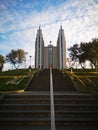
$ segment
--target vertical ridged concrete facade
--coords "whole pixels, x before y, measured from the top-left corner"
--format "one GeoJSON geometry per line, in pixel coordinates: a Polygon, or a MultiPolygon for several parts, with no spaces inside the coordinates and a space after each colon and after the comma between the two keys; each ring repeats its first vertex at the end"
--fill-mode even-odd
{"type": "Polygon", "coordinates": [[[58,38],[57,42],[58,54],[58,65],[60,69],[67,67],[66,66],[66,45],[64,33],[64,29],[62,29],[62,25],[59,30],[58,38]]]}
{"type": "Polygon", "coordinates": [[[43,38],[42,31],[39,26],[39,30],[38,28],[36,37],[35,46],[35,68],[42,68],[44,64],[43,65],[44,60],[43,58],[44,56],[44,52],[43,54],[44,50],[44,43],[43,38]]]}
{"type": "Polygon", "coordinates": [[[63,69],[61,68],[66,68],[66,45],[64,33],[64,29],[62,29],[62,25],[59,30],[57,41],[57,46],[55,46],[51,45],[51,44],[46,47],[45,48],[44,43],[42,31],[39,26],[39,30],[38,28],[36,38],[35,45],[35,68],[49,68],[51,66],[54,68],[63,69]]]}

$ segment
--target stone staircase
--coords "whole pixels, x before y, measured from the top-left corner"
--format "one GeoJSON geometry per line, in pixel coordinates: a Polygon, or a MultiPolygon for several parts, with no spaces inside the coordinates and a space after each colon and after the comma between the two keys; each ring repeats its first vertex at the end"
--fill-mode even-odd
{"type": "Polygon", "coordinates": [[[64,74],[64,77],[62,73],[54,69],[53,72],[54,90],[54,102],[55,112],[56,128],[58,128],[58,126],[61,126],[61,128],[67,125],[69,126],[72,125],[81,126],[85,128],[85,126],[97,126],[98,129],[98,96],[92,95],[93,94],[82,93],[76,90],[73,83],[70,78],[67,74],[64,74]]]}
{"type": "Polygon", "coordinates": [[[16,126],[23,125],[21,126],[26,125],[36,125],[34,126],[41,125],[48,125],[49,127],[50,121],[50,100],[49,100],[50,98],[49,93],[36,93],[36,96],[34,93],[30,92],[25,92],[27,93],[17,94],[12,94],[6,95],[2,101],[1,100],[0,109],[0,125],[9,125],[7,126],[16,125],[16,126]]]}
{"type": "MultiPolygon", "coordinates": [[[[4,127],[8,130],[9,127],[11,130],[16,128],[17,125],[18,129],[18,130],[22,129],[27,130],[32,130],[30,129],[37,130],[50,130],[50,91],[49,84],[50,86],[49,74],[49,70],[44,70],[44,71],[40,73],[40,75],[34,78],[29,85],[26,92],[22,93],[20,93],[6,94],[0,103],[0,129],[3,130],[4,127]]],[[[88,130],[97,130],[98,128],[98,96],[96,96],[92,94],[83,93],[76,91],[72,82],[66,73],[63,77],[63,74],[57,70],[53,70],[54,100],[55,118],[56,130],[66,130],[64,129],[71,130],[83,130],[81,129],[88,130]]]]}
{"type": "Polygon", "coordinates": [[[78,126],[83,125],[81,126],[85,125],[87,126],[92,125],[94,125],[92,126],[97,125],[98,127],[98,99],[93,95],[80,93],[78,92],[68,92],[62,93],[62,92],[60,93],[55,93],[54,97],[55,105],[55,114],[56,124],[56,128],[59,124],[60,126],[73,125],[80,125],[78,126]]]}
{"type": "Polygon", "coordinates": [[[50,70],[48,69],[43,70],[40,74],[39,72],[39,76],[35,76],[30,83],[27,89],[27,91],[49,91],[50,89],[50,70]]]}
{"type": "Polygon", "coordinates": [[[53,87],[54,91],[64,91],[62,92],[67,91],[76,91],[76,90],[70,78],[67,74],[64,74],[64,77],[63,74],[64,73],[62,73],[56,69],[53,69],[52,73],[53,71],[53,87]]]}

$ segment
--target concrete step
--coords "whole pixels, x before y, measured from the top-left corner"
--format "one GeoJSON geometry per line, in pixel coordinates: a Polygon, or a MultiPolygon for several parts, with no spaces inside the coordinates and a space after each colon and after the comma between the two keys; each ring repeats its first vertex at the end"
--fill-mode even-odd
{"type": "MultiPolygon", "coordinates": [[[[60,100],[66,99],[70,100],[74,100],[76,99],[79,100],[77,99],[82,100],[84,99],[85,100],[89,99],[92,100],[94,99],[98,101],[98,96],[96,96],[92,94],[82,93],[78,92],[66,91],[55,91],[54,94],[54,99],[57,100],[57,99],[60,100]]],[[[31,92],[19,93],[9,94],[4,97],[4,99],[49,99],[50,101],[50,92],[48,91],[35,91],[31,92]]]]}
{"type": "MultiPolygon", "coordinates": [[[[14,117],[16,118],[0,118],[0,124],[1,126],[6,124],[7,125],[12,125],[10,126],[14,125],[18,125],[16,126],[21,125],[33,125],[37,126],[41,125],[42,127],[42,125],[47,126],[45,125],[50,125],[50,118],[38,118],[34,117],[33,119],[33,117],[29,118],[18,118],[14,117]]],[[[68,118],[56,118],[56,121],[55,119],[56,126],[60,125],[64,126],[65,125],[73,125],[71,124],[77,125],[75,124],[79,125],[81,124],[82,125],[98,125],[98,118],[83,118],[79,117],[81,118],[74,117],[70,117],[68,118]]]]}
{"type": "Polygon", "coordinates": [[[80,113],[76,113],[68,112],[70,113],[62,112],[55,112],[55,118],[59,118],[58,117],[63,119],[64,118],[69,118],[70,117],[81,118],[79,117],[84,118],[94,118],[98,117],[98,112],[85,112],[85,113],[81,111],[80,113]]]}
{"type": "Polygon", "coordinates": [[[51,89],[49,88],[47,89],[46,87],[42,87],[42,86],[38,88],[29,88],[29,91],[38,91],[36,90],[41,91],[49,91],[51,89]]]}
{"type": "Polygon", "coordinates": [[[70,100],[79,99],[94,99],[98,100],[98,96],[97,98],[96,96],[87,94],[88,95],[84,94],[75,94],[77,95],[73,94],[72,95],[69,93],[67,94],[62,95],[64,94],[59,95],[55,94],[54,95],[54,99],[72,99],[70,100]]]}
{"type": "MultiPolygon", "coordinates": [[[[27,103],[28,104],[33,103],[34,104],[38,103],[39,104],[43,103],[41,104],[45,103],[43,104],[50,103],[50,99],[24,99],[26,100],[22,99],[12,99],[4,98],[6,99],[2,100],[2,103],[7,104],[5,103],[9,103],[12,104],[10,103],[17,104],[22,103],[23,104],[27,103]]],[[[98,100],[94,99],[55,99],[54,102],[55,104],[59,104],[57,103],[62,104],[68,103],[67,104],[69,103],[70,105],[70,103],[75,104],[73,103],[77,104],[75,103],[80,104],[88,104],[86,103],[91,104],[98,104],[98,100]]]]}
{"type": "Polygon", "coordinates": [[[12,110],[50,110],[50,104],[0,104],[0,110],[9,110],[7,109],[12,110]]]}
{"type": "MultiPolygon", "coordinates": [[[[6,117],[4,118],[11,117],[28,117],[26,118],[31,117],[38,117],[38,118],[42,117],[46,118],[44,117],[50,117],[50,111],[48,110],[0,110],[0,117],[4,117],[2,118],[6,117]]],[[[67,110],[58,110],[60,111],[55,111],[55,116],[56,118],[61,117],[62,118],[71,117],[75,117],[79,118],[77,117],[88,118],[86,117],[93,118],[98,117],[98,112],[96,109],[95,111],[91,110],[90,111],[88,110],[89,111],[79,110],[78,111],[74,110],[76,111],[70,110],[71,111],[67,110]]]]}
{"type": "MultiPolygon", "coordinates": [[[[13,110],[32,110],[30,109],[35,110],[37,110],[35,109],[40,110],[49,110],[50,109],[50,105],[48,104],[0,104],[0,110],[4,110],[8,109],[13,110]]],[[[75,104],[67,104],[61,105],[63,104],[59,105],[61,104],[56,104],[55,106],[55,110],[69,110],[67,109],[72,110],[79,110],[77,109],[82,110],[90,110],[88,109],[93,110],[98,110],[98,106],[96,105],[91,106],[93,105],[91,104],[92,105],[88,104],[90,105],[86,104],[88,105],[80,104],[79,105],[77,104],[73,105],[75,104]]]]}
{"type": "Polygon", "coordinates": [[[98,104],[92,104],[94,105],[90,104],[74,104],[70,103],[72,104],[55,104],[54,106],[56,111],[57,110],[98,110],[98,104]]]}
{"type": "Polygon", "coordinates": [[[7,117],[9,118],[0,118],[0,126],[9,125],[7,126],[11,125],[9,126],[15,126],[13,125],[18,126],[32,126],[30,125],[35,126],[49,126],[50,124],[50,118],[38,118],[36,117],[32,118],[34,117],[29,118],[31,117],[27,118],[28,117],[24,118],[19,118],[21,117],[17,118],[18,117],[13,118],[7,117]]]}
{"type": "Polygon", "coordinates": [[[38,99],[50,99],[50,95],[43,95],[45,94],[41,95],[37,95],[29,94],[31,95],[27,94],[10,94],[12,95],[8,95],[4,98],[7,99],[25,99],[23,100],[28,99],[35,99],[33,100],[38,99]]]}
{"type": "MultiPolygon", "coordinates": [[[[98,97],[93,96],[89,95],[62,95],[64,94],[60,95],[54,94],[54,99],[59,99],[57,100],[62,99],[72,99],[70,100],[74,99],[72,100],[77,99],[92,99],[90,100],[94,99],[98,100],[98,97]]],[[[50,99],[50,96],[48,95],[42,95],[44,96],[36,95],[8,95],[10,96],[6,96],[5,98],[10,99],[42,99],[40,98],[46,99],[50,99]]]]}
{"type": "Polygon", "coordinates": [[[69,103],[76,104],[98,104],[98,100],[94,99],[75,99],[77,98],[73,99],[56,99],[55,97],[54,102],[55,104],[59,103],[60,104],[71,104],[69,103]]]}
{"type": "MultiPolygon", "coordinates": [[[[92,113],[93,114],[98,113],[98,110],[92,111],[94,110],[56,110],[55,113],[62,113],[60,114],[65,113],[66,113],[70,114],[68,113],[73,114],[80,114],[78,113],[82,114],[89,113],[87,114],[92,113]]],[[[39,110],[41,111],[38,110],[0,110],[0,113],[9,113],[7,112],[11,113],[15,113],[13,112],[20,113],[28,113],[33,112],[38,113],[36,112],[40,113],[41,112],[41,113],[46,112],[44,113],[49,112],[51,111],[49,110],[39,110]]]]}
{"type": "Polygon", "coordinates": [[[88,118],[84,117],[86,118],[82,117],[84,118],[80,117],[76,118],[78,117],[70,117],[68,118],[56,118],[56,126],[61,125],[59,126],[73,125],[86,125],[84,126],[95,125],[93,126],[97,125],[98,127],[98,117],[94,118],[90,118],[86,117],[88,118]]]}
{"type": "Polygon", "coordinates": [[[22,99],[5,99],[1,102],[5,104],[7,103],[8,104],[21,104],[19,103],[26,104],[49,104],[50,102],[50,100],[48,99],[24,99],[26,100],[22,99]]]}
{"type": "Polygon", "coordinates": [[[4,110],[6,111],[3,110],[1,111],[0,112],[0,117],[5,118],[9,118],[7,117],[13,118],[17,117],[24,118],[28,118],[31,117],[29,118],[33,117],[32,118],[36,117],[39,118],[43,118],[50,117],[50,111],[48,110],[4,110]]]}
{"type": "Polygon", "coordinates": [[[74,110],[58,110],[60,111],[55,111],[55,118],[63,118],[61,119],[66,118],[72,117],[73,119],[74,117],[77,118],[94,118],[98,117],[98,111],[96,110],[76,110],[78,111],[74,110]]]}

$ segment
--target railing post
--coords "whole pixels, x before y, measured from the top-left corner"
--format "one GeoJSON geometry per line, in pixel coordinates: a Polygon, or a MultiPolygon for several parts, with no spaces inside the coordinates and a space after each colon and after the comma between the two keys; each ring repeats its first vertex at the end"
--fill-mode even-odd
{"type": "Polygon", "coordinates": [[[50,102],[51,116],[51,130],[55,130],[55,118],[54,105],[54,100],[53,87],[53,81],[52,72],[52,68],[50,66],[50,102]]]}

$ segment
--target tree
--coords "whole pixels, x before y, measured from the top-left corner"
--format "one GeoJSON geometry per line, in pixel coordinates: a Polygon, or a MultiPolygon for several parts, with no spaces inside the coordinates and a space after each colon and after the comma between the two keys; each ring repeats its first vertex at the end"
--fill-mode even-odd
{"type": "Polygon", "coordinates": [[[77,56],[79,52],[79,49],[78,44],[75,44],[67,50],[71,51],[70,52],[70,56],[71,56],[73,61],[76,61],[77,60],[77,56]]]}
{"type": "Polygon", "coordinates": [[[21,64],[25,61],[25,54],[24,50],[20,49],[17,50],[11,50],[11,52],[7,55],[6,56],[7,61],[11,63],[12,65],[13,63],[13,65],[17,70],[21,64]]]}
{"type": "Polygon", "coordinates": [[[89,60],[94,66],[97,72],[98,68],[98,39],[93,39],[91,43],[90,44],[90,50],[89,54],[90,52],[89,60]]]}
{"type": "Polygon", "coordinates": [[[91,42],[85,43],[81,43],[80,45],[81,51],[80,60],[82,58],[85,62],[86,60],[90,62],[91,66],[94,66],[97,71],[98,67],[98,40],[97,39],[93,39],[91,42]]]}
{"type": "Polygon", "coordinates": [[[70,57],[73,63],[71,64],[75,65],[76,62],[77,64],[79,52],[79,45],[77,44],[75,44],[67,50],[71,51],[70,52],[70,57]]]}
{"type": "Polygon", "coordinates": [[[79,55],[78,56],[79,62],[82,68],[85,68],[85,63],[88,59],[86,58],[89,57],[89,47],[88,43],[83,43],[83,41],[80,45],[79,50],[79,55]]]}
{"type": "Polygon", "coordinates": [[[2,71],[5,61],[4,57],[0,54],[0,73],[2,71]]]}
{"type": "Polygon", "coordinates": [[[70,51],[70,55],[71,55],[73,61],[76,61],[78,58],[79,63],[80,63],[82,68],[84,68],[86,60],[87,61],[89,61],[92,67],[94,66],[97,71],[98,69],[98,39],[94,38],[96,39],[94,39],[90,42],[86,43],[88,42],[82,42],[80,45],[80,46],[76,44],[74,44],[71,48],[67,49],[70,51]]]}

